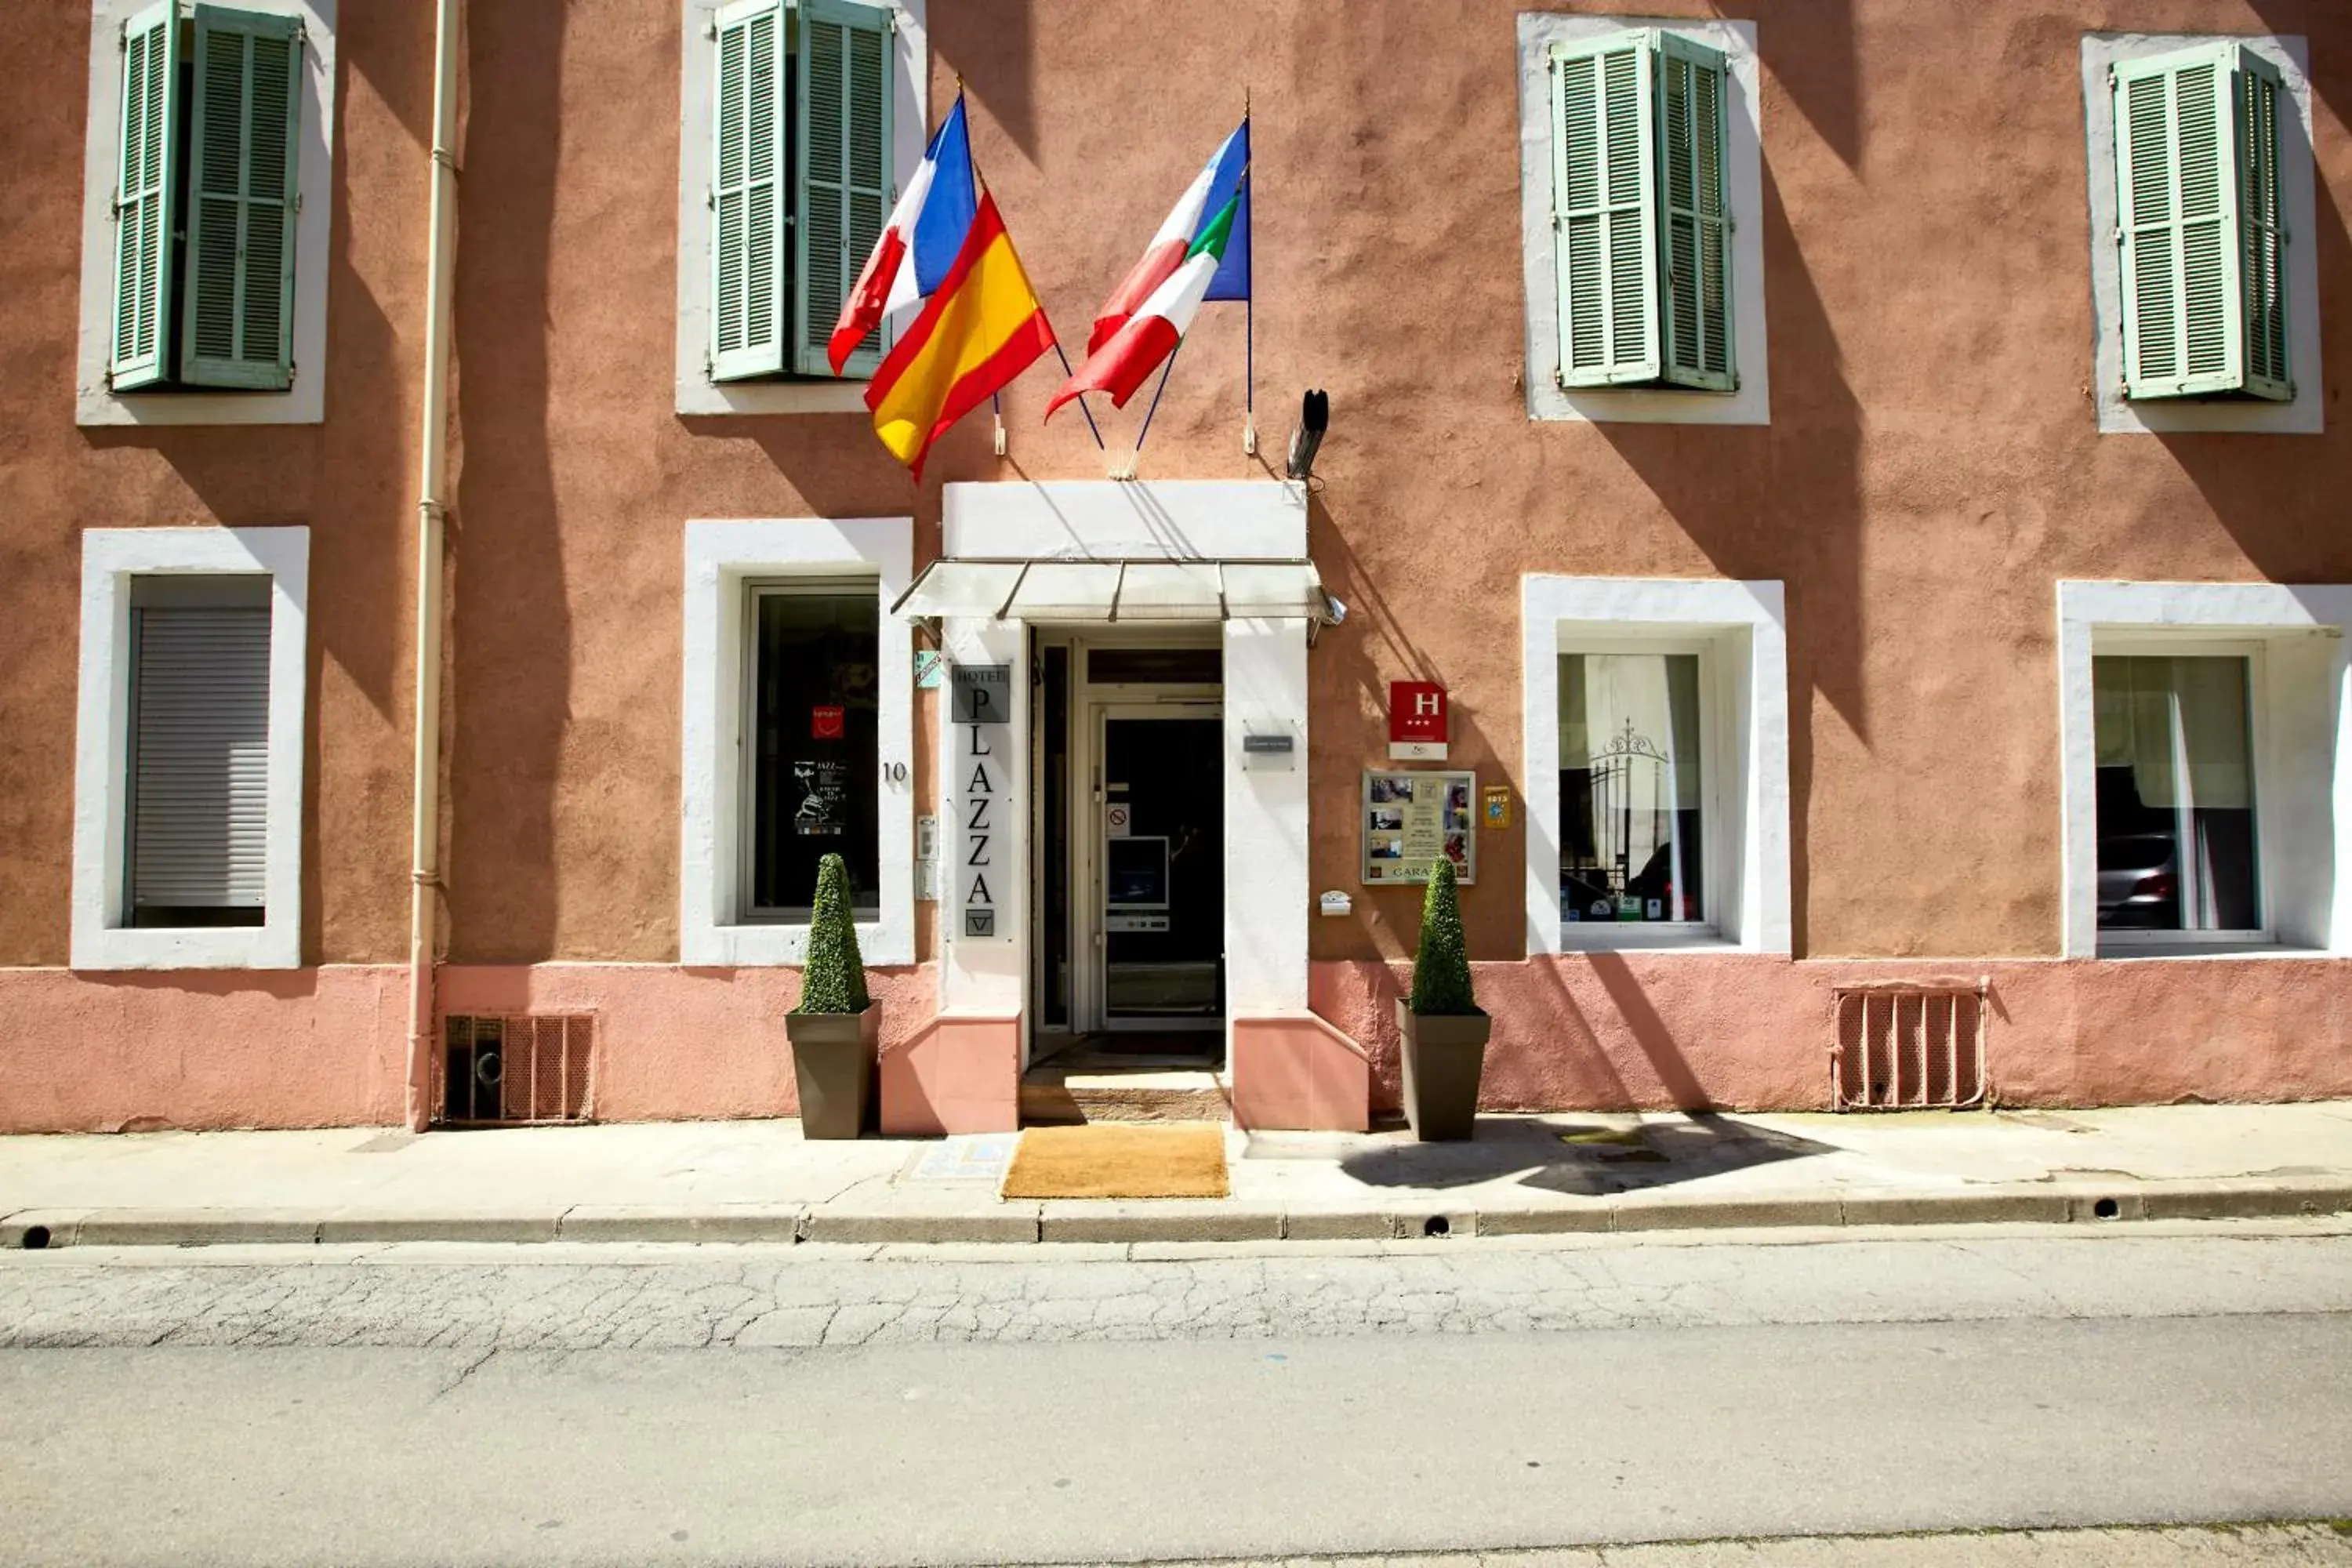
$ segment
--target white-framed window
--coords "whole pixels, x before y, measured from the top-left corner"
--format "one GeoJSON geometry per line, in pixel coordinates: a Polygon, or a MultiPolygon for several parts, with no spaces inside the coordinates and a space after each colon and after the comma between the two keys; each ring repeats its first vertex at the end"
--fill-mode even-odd
{"type": "Polygon", "coordinates": [[[840,852],[850,868],[862,954],[869,963],[914,963],[911,632],[887,612],[911,582],[911,518],[695,521],[686,527],[680,960],[690,967],[800,963],[804,956],[816,862],[824,852],[840,852]]]}
{"type": "Polygon", "coordinates": [[[2095,317],[2095,390],[2100,431],[2227,431],[2315,434],[2324,429],[2308,56],[2302,37],[2091,34],[2082,43],[2095,317]]]}
{"type": "Polygon", "coordinates": [[[91,530],[84,532],[71,951],[75,969],[292,968],[300,966],[300,862],[306,667],[308,532],[307,528],[91,530]]]}
{"type": "Polygon", "coordinates": [[[2344,629],[2352,620],[2352,587],[2063,582],[2059,585],[2065,863],[2065,951],[2069,956],[2341,951],[2348,929],[2337,889],[2352,889],[2337,817],[2352,805],[2344,629]]]}
{"type": "Polygon", "coordinates": [[[1528,414],[1535,419],[1746,425],[1769,423],[1761,232],[1761,151],[1756,30],[1754,23],[1538,13],[1517,17],[1528,414]]]}
{"type": "Polygon", "coordinates": [[[1522,584],[1528,943],[1531,953],[1633,947],[1727,947],[1775,953],[1790,952],[1786,647],[1782,590],[1779,582],[1590,578],[1529,574],[1522,584]]]}
{"type": "Polygon", "coordinates": [[[241,0],[219,5],[177,0],[92,0],[76,420],[82,426],[303,424],[323,420],[337,0],[241,0]]]}
{"type": "Polygon", "coordinates": [[[694,415],[856,411],[887,344],[878,330],[835,376],[825,353],[831,329],[903,185],[919,164],[925,142],[928,59],[923,0],[683,0],[677,412],[694,415]]]}

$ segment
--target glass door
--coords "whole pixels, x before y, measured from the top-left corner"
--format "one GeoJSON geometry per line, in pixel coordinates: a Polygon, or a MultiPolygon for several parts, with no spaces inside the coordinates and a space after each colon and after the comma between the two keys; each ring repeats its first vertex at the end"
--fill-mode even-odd
{"type": "Polygon", "coordinates": [[[1100,708],[1101,791],[1096,912],[1100,923],[1100,984],[1103,1026],[1113,1031],[1222,1027],[1223,1010],[1223,725],[1216,704],[1169,702],[1100,708]]]}

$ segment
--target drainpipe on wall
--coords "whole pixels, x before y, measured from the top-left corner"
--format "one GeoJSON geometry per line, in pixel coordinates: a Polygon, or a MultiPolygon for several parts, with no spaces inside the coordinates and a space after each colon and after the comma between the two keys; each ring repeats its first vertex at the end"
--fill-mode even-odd
{"type": "Polygon", "coordinates": [[[459,0],[436,0],[429,224],[430,270],[427,282],[419,500],[415,685],[409,1055],[405,1102],[406,1123],[413,1132],[425,1130],[431,1112],[431,1073],[436,1037],[436,909],[442,880],[439,847],[440,717],[448,361],[455,256],[454,213],[456,176],[457,60],[459,0]]]}

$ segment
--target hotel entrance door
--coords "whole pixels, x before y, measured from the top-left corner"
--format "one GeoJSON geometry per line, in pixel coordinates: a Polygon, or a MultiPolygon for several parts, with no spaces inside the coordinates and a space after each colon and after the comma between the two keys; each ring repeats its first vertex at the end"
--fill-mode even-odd
{"type": "Polygon", "coordinates": [[[1165,703],[1098,707],[1098,830],[1091,915],[1096,925],[1095,1026],[1113,1031],[1221,1030],[1223,1014],[1223,724],[1215,703],[1165,703]]]}

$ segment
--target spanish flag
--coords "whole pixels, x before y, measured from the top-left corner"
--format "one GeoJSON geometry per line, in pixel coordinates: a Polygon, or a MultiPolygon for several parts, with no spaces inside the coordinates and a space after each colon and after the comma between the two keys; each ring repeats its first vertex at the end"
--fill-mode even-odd
{"type": "Polygon", "coordinates": [[[865,395],[878,437],[919,479],[931,444],[958,420],[1009,384],[1057,340],[1025,274],[991,195],[982,191],[975,216],[950,271],[877,372],[865,395]]]}

